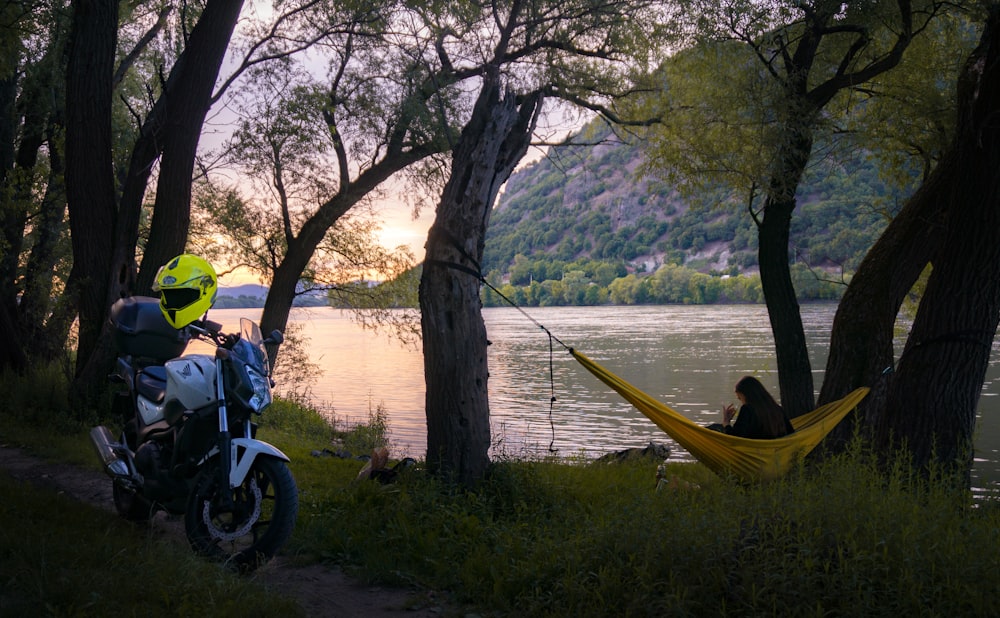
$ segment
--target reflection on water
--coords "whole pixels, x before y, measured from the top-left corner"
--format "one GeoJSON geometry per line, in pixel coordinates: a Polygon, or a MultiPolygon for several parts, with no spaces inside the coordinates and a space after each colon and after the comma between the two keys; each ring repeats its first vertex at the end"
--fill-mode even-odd
{"type": "MultiPolygon", "coordinates": [[[[532,308],[529,315],[567,346],[573,347],[699,423],[718,422],[722,405],[736,402],[732,388],[742,375],[755,374],[776,395],[778,391],[772,339],[765,307],[753,305],[728,306],[681,306],[532,308]]],[[[510,308],[488,308],[483,311],[489,339],[490,403],[496,455],[535,456],[547,454],[550,446],[562,456],[582,454],[590,456],[654,441],[670,443],[676,458],[688,457],[662,431],[578,364],[561,345],[518,311],[510,308]]],[[[383,335],[361,330],[345,313],[329,308],[293,309],[292,320],[303,325],[310,357],[323,370],[313,387],[315,398],[331,405],[336,416],[356,420],[366,419],[370,408],[382,403],[388,414],[395,453],[423,457],[426,441],[423,364],[419,348],[407,348],[383,335]]],[[[981,483],[1000,484],[1000,427],[995,417],[1000,391],[998,361],[993,360],[984,389],[977,432],[976,471],[981,483]]],[[[803,305],[802,315],[813,366],[815,391],[820,388],[835,305],[829,304],[803,305]]],[[[236,323],[245,310],[214,310],[210,317],[225,324],[236,323]]]]}

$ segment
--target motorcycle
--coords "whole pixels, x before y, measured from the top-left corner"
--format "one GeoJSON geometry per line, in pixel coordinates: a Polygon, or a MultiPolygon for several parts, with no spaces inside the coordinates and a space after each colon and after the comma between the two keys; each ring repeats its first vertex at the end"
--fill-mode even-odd
{"type": "Polygon", "coordinates": [[[276,330],[265,340],[257,324],[243,317],[238,334],[223,334],[221,325],[203,318],[177,330],[165,321],[155,297],[127,297],[116,302],[110,311],[118,354],[111,380],[125,387],[115,396],[114,406],[124,425],[117,441],[105,426],[94,427],[89,434],[108,475],[112,478],[115,510],[129,521],[148,522],[158,510],[183,516],[187,538],[195,552],[223,560],[242,571],[251,571],[268,560],[287,542],[293,530],[298,508],[297,486],[286,464],[290,459],[275,447],[256,439],[257,425],[251,420],[270,406],[272,381],[265,345],[282,343],[284,337],[276,330]],[[192,338],[215,345],[215,354],[182,354],[192,338]]]}

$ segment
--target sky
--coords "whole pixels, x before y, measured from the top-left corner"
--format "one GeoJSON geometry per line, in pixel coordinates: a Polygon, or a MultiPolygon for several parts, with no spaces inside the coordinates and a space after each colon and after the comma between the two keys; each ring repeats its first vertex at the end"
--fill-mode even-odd
{"type": "MultiPolygon", "coordinates": [[[[426,202],[421,205],[418,216],[414,218],[413,205],[400,195],[406,187],[391,187],[384,191],[384,197],[375,202],[375,209],[381,222],[380,242],[386,248],[393,249],[401,245],[407,246],[417,262],[424,260],[427,233],[433,222],[436,203],[433,196],[425,198],[426,202]]],[[[579,129],[589,119],[579,111],[570,111],[553,100],[547,102],[545,111],[539,121],[535,136],[539,142],[553,143],[565,138],[572,132],[579,129]]],[[[200,148],[203,152],[221,146],[236,124],[237,111],[228,106],[227,97],[222,97],[212,109],[203,132],[200,148]]],[[[270,3],[255,1],[248,8],[244,19],[270,21],[270,3]]],[[[245,283],[260,283],[255,275],[237,270],[220,281],[224,285],[241,285],[245,283]]],[[[523,167],[544,157],[546,147],[531,147],[519,166],[523,167]]],[[[307,55],[303,57],[306,66],[313,66],[318,75],[324,73],[326,65],[322,58],[312,58],[307,55]]],[[[236,62],[233,56],[228,63],[236,62]]]]}
{"type": "MultiPolygon", "coordinates": [[[[418,262],[424,259],[427,233],[433,222],[436,203],[431,197],[422,205],[418,217],[414,218],[412,205],[400,196],[400,191],[405,191],[405,187],[386,190],[385,197],[376,203],[376,209],[382,221],[380,239],[383,246],[390,249],[403,245],[407,246],[418,262]]],[[[558,104],[555,100],[549,100],[536,128],[536,136],[539,142],[553,143],[561,140],[584,125],[593,115],[558,104]]],[[[202,151],[220,146],[229,135],[236,123],[236,110],[228,107],[227,97],[222,97],[212,109],[203,132],[200,147],[202,151]]],[[[248,4],[241,19],[249,23],[263,22],[268,24],[272,17],[272,3],[255,0],[248,4]]],[[[320,76],[326,72],[326,61],[321,57],[305,54],[301,58],[303,65],[320,76]]],[[[258,283],[257,278],[249,273],[237,271],[222,280],[224,285],[240,285],[244,283],[258,283]]],[[[544,157],[546,147],[531,147],[519,166],[527,165],[544,157]]],[[[227,58],[227,68],[234,68],[238,55],[227,58]]]]}
{"type": "MultiPolygon", "coordinates": [[[[417,262],[423,261],[425,254],[425,245],[429,228],[433,224],[436,204],[431,198],[421,206],[418,217],[414,218],[412,205],[408,203],[401,194],[406,187],[398,187],[386,191],[384,198],[375,202],[375,208],[381,223],[381,230],[379,234],[380,243],[385,247],[390,249],[403,245],[407,246],[417,262]]],[[[247,284],[262,284],[257,275],[238,269],[220,276],[220,286],[231,287],[247,284]]],[[[544,157],[545,149],[532,146],[518,167],[523,167],[544,157]]],[[[224,271],[229,269],[222,265],[219,270],[224,271]]]]}
{"type": "MultiPolygon", "coordinates": [[[[422,261],[425,254],[424,246],[429,228],[433,223],[436,203],[429,202],[424,204],[420,210],[418,218],[413,219],[413,209],[399,195],[399,190],[389,192],[388,197],[378,203],[379,214],[383,221],[382,230],[380,234],[381,244],[389,249],[401,245],[407,245],[417,260],[422,261]]],[[[518,167],[523,167],[544,157],[544,149],[530,148],[518,167]]]]}

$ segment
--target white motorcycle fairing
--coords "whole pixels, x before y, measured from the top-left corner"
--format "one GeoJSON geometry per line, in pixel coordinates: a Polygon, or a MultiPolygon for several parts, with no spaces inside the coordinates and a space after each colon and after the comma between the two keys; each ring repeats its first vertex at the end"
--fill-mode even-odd
{"type": "Polygon", "coordinates": [[[214,356],[199,354],[192,354],[168,361],[164,364],[167,376],[166,392],[181,403],[187,410],[196,410],[218,400],[216,379],[217,371],[214,356]]]}
{"type": "MultiPolygon", "coordinates": [[[[242,484],[245,479],[257,456],[262,455],[275,457],[287,462],[291,460],[284,453],[277,448],[265,442],[249,438],[232,438],[230,474],[230,488],[236,487],[242,484]]],[[[219,452],[218,447],[214,447],[208,456],[213,456],[219,452]]]]}

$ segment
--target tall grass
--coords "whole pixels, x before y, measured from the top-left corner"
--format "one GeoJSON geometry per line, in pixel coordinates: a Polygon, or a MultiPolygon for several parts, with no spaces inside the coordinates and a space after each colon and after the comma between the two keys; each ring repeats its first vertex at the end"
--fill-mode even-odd
{"type": "MultiPolygon", "coordinates": [[[[276,444],[292,457],[291,466],[300,490],[299,517],[289,550],[304,559],[337,562],[367,580],[417,586],[450,593],[454,600],[488,614],[527,616],[816,616],[836,615],[993,616],[1000,573],[1000,496],[988,496],[977,503],[947,478],[914,475],[903,461],[880,466],[857,449],[796,471],[774,483],[748,486],[721,479],[699,464],[669,464],[667,474],[682,480],[661,491],[654,490],[657,462],[597,463],[507,460],[495,463],[488,478],[473,490],[456,489],[412,467],[387,486],[356,478],[362,462],[310,455],[344,436],[306,405],[279,402],[262,417],[261,438],[276,444]]],[[[0,509],[0,529],[10,529],[25,514],[0,509]]],[[[171,582],[166,569],[148,565],[127,567],[155,572],[152,582],[171,582]]],[[[383,420],[357,433],[380,439],[388,434],[383,420]]],[[[97,569],[92,564],[58,559],[69,571],[97,569]]],[[[0,564],[8,560],[12,535],[6,534],[0,548],[0,564]]],[[[74,529],[71,516],[47,523],[54,528],[74,529]]],[[[0,415],[0,435],[10,436],[9,416],[0,415]]],[[[100,540],[88,540],[79,552],[97,551],[100,540]]],[[[49,571],[38,580],[49,586],[57,573],[49,571]]],[[[33,440],[30,433],[17,433],[18,439],[33,440]]],[[[156,592],[171,594],[167,583],[156,592]]]]}
{"type": "Polygon", "coordinates": [[[714,478],[700,465],[674,464],[670,472],[689,480],[693,488],[654,492],[655,463],[613,465],[503,462],[476,491],[458,491],[415,472],[394,485],[356,484],[316,489],[298,533],[298,542],[325,558],[352,565],[368,578],[452,591],[458,601],[518,616],[847,615],[995,615],[994,594],[1000,575],[1000,512],[991,501],[973,509],[964,492],[954,492],[948,484],[919,481],[901,464],[886,473],[853,452],[769,485],[748,487],[714,478]]]}

